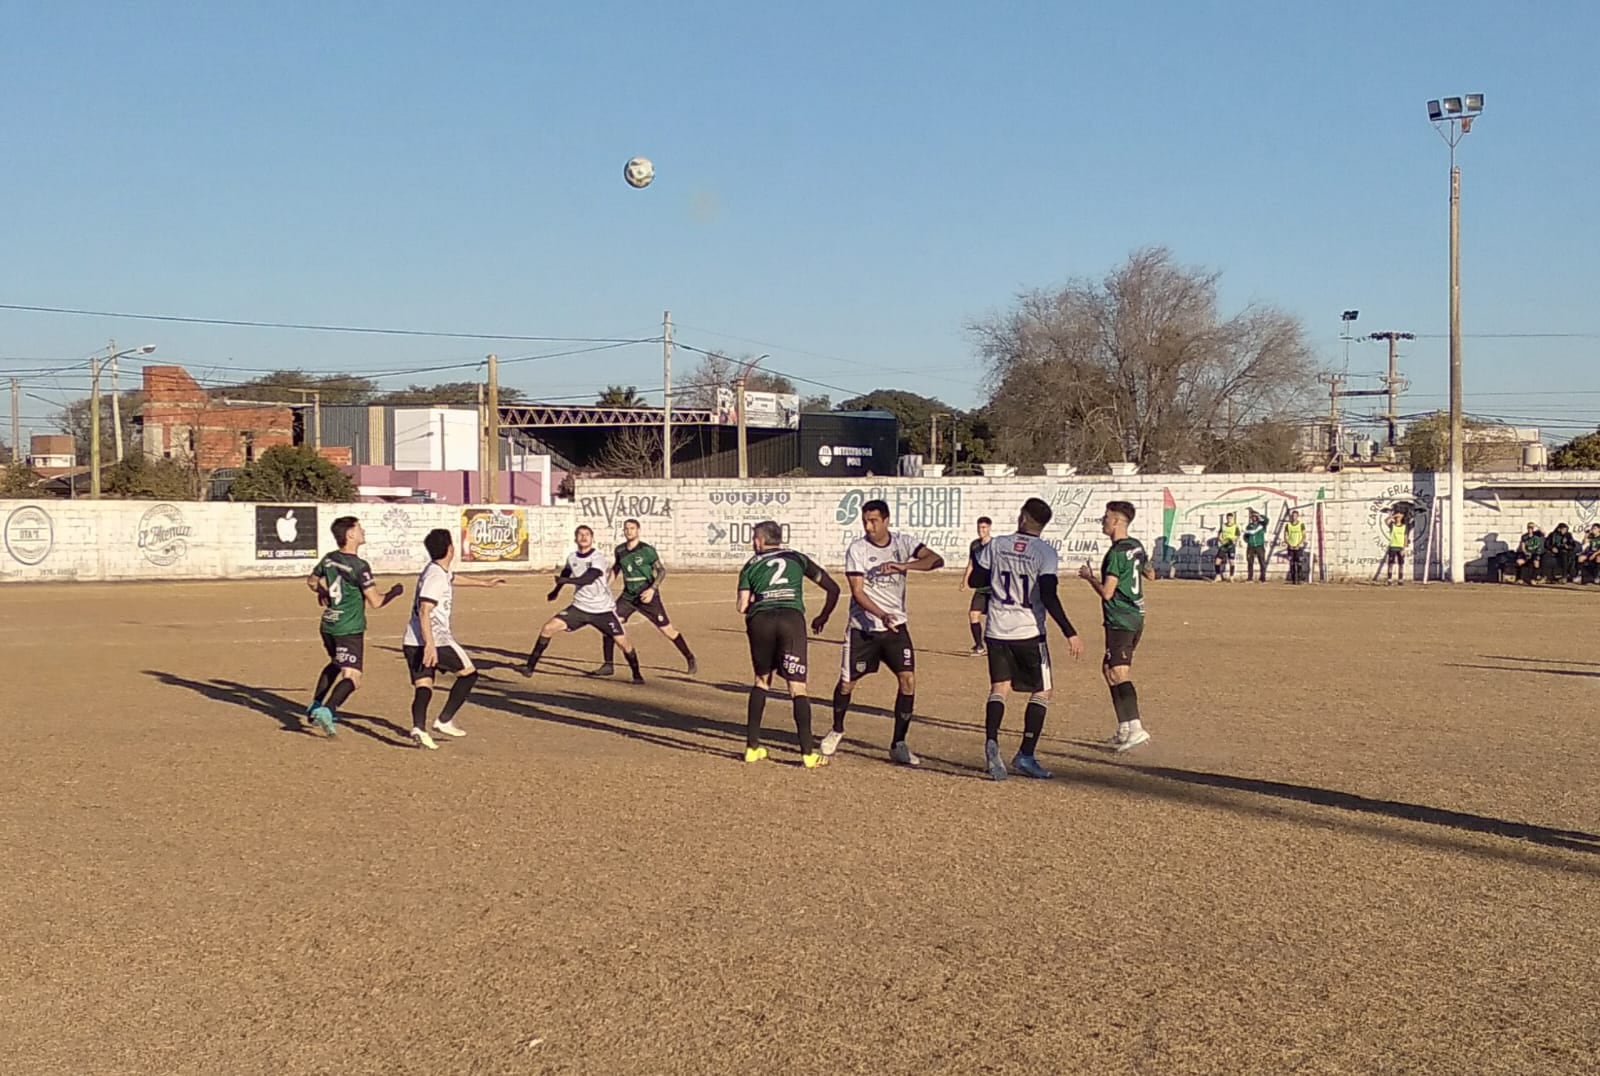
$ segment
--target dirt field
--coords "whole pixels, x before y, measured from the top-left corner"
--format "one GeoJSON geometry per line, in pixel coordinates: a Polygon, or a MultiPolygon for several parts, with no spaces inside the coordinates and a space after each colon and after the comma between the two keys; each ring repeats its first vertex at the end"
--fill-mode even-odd
{"type": "MultiPolygon", "coordinates": [[[[825,771],[798,768],[787,704],[767,708],[775,762],[739,763],[748,664],[727,577],[674,575],[664,597],[701,657],[699,682],[687,681],[667,641],[636,624],[649,684],[587,681],[599,637],[559,637],[536,681],[509,671],[547,613],[542,580],[456,593],[457,632],[488,671],[460,720],[471,735],[429,754],[407,746],[409,690],[397,648],[408,603],[373,615],[366,681],[333,741],[301,729],[298,716],[322,659],[309,597],[298,583],[17,587],[0,590],[0,638],[11,665],[0,795],[5,921],[0,966],[0,1073],[339,1073],[1581,1073],[1600,1066],[1599,591],[1154,584],[1136,674],[1152,744],[1120,759],[1098,748],[1113,719],[1097,666],[1098,614],[1086,587],[1067,590],[1091,653],[1059,677],[1043,752],[1055,782],[980,779],[985,670],[966,650],[965,602],[951,575],[913,580],[921,772],[885,761],[893,685],[885,673],[862,683],[846,749],[825,771]]],[[[813,695],[830,695],[838,644],[812,643],[813,695]]],[[[1022,715],[1014,705],[1003,746],[1014,752],[1022,715]]]]}

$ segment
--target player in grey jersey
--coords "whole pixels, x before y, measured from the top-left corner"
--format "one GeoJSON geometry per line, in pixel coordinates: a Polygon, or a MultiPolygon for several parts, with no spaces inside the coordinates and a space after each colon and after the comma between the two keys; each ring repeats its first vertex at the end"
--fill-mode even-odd
{"type": "Polygon", "coordinates": [[[1025,776],[1046,780],[1052,776],[1035,758],[1053,686],[1045,625],[1046,613],[1054,620],[1067,640],[1069,652],[1075,659],[1083,653],[1083,644],[1064,611],[1057,591],[1059,558],[1056,549],[1039,536],[1053,515],[1048,503],[1032,497],[1022,506],[1016,534],[995,537],[978,555],[990,574],[991,596],[985,630],[991,690],[986,707],[985,766],[991,779],[1004,780],[1008,772],[997,743],[1010,690],[1029,691],[1022,745],[1011,766],[1025,776]]]}
{"type": "Polygon", "coordinates": [[[931,571],[944,566],[943,558],[909,534],[890,531],[888,503],[879,499],[864,503],[860,514],[865,534],[846,549],[845,570],[851,593],[849,622],[842,651],[841,672],[833,697],[833,727],[820,743],[823,755],[832,756],[843,739],[847,712],[856,680],[886,665],[898,680],[890,758],[897,763],[914,766],[921,764],[906,742],[915,702],[915,652],[907,624],[906,601],[906,572],[931,571]]]}
{"type": "Polygon", "coordinates": [[[548,597],[552,601],[558,597],[563,586],[570,584],[576,588],[572,603],[556,614],[542,626],[540,636],[520,673],[531,678],[551,639],[557,634],[593,627],[614,641],[625,657],[635,683],[644,683],[637,653],[631,645],[616,611],[615,600],[608,585],[605,561],[595,548],[593,530],[581,524],[575,531],[576,551],[569,556],[548,597]]]}

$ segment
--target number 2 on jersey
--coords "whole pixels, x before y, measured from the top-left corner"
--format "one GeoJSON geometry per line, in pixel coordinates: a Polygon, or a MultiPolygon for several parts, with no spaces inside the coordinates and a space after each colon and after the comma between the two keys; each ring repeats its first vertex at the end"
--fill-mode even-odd
{"type": "Polygon", "coordinates": [[[1010,571],[1001,571],[998,576],[1001,584],[1001,603],[1010,606],[1021,605],[1026,606],[1031,605],[1031,580],[1026,576],[1014,576],[1010,571]],[[1020,595],[1014,593],[1013,583],[1020,584],[1020,595]]]}
{"type": "Polygon", "coordinates": [[[785,578],[787,572],[793,563],[786,558],[777,558],[777,571],[770,578],[768,582],[768,588],[775,588],[780,586],[789,585],[785,578]]]}

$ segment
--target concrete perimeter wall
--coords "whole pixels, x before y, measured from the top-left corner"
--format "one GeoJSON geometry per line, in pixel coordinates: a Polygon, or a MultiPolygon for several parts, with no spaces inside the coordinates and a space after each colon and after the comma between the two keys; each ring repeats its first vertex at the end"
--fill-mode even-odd
{"type": "MultiPolygon", "coordinates": [[[[1139,511],[1133,534],[1146,543],[1162,576],[1197,577],[1209,571],[1211,544],[1223,513],[1267,508],[1275,531],[1288,504],[1303,504],[1312,550],[1330,579],[1370,579],[1380,568],[1387,540],[1382,519],[1397,505],[1411,505],[1415,514],[1407,576],[1418,579],[1430,535],[1434,535],[1429,563],[1436,577],[1443,561],[1441,513],[1449,508],[1445,475],[1349,474],[1105,476],[849,480],[817,479],[642,481],[578,480],[574,503],[551,507],[414,505],[268,505],[172,502],[0,501],[0,581],[176,579],[230,579],[303,575],[317,556],[334,548],[328,525],[341,514],[361,517],[369,539],[363,554],[379,573],[413,573],[423,564],[422,536],[437,526],[456,533],[462,570],[549,571],[566,556],[576,523],[592,525],[603,548],[620,539],[624,519],[640,518],[647,538],[674,569],[733,570],[748,557],[752,526],[765,518],[783,523],[790,543],[837,569],[847,543],[859,534],[859,506],[873,497],[889,502],[895,529],[910,531],[960,568],[980,515],[993,517],[998,531],[1011,529],[1022,500],[1037,495],[1051,504],[1056,516],[1046,533],[1069,563],[1098,559],[1107,546],[1097,523],[1106,500],[1129,499],[1139,511]]],[[[1548,531],[1561,521],[1580,531],[1597,520],[1600,472],[1468,475],[1465,518],[1469,575],[1484,575],[1487,558],[1514,545],[1528,520],[1548,531]]],[[[1280,542],[1273,574],[1284,571],[1280,542]]]]}

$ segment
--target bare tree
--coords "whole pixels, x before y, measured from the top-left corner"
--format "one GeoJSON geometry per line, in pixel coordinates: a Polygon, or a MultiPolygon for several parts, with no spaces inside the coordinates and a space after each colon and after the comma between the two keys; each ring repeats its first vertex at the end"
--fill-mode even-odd
{"type": "MultiPolygon", "coordinates": [[[[595,462],[596,469],[603,476],[621,478],[643,478],[660,477],[662,473],[663,439],[661,428],[653,426],[629,426],[614,430],[608,437],[604,447],[595,462]]],[[[675,447],[680,450],[689,444],[690,437],[676,433],[673,439],[675,447]]]]}
{"type": "Polygon", "coordinates": [[[1217,464],[1226,461],[1229,446],[1247,432],[1294,412],[1314,386],[1315,364],[1298,320],[1274,307],[1251,306],[1225,319],[1218,313],[1217,273],[1176,265],[1167,249],[1139,250],[1101,281],[1076,280],[1057,292],[1035,291],[1020,294],[1015,309],[968,326],[991,377],[990,417],[998,458],[1025,465],[1055,458],[1091,467],[1118,460],[1135,462],[1151,471],[1184,463],[1217,464]]]}
{"type": "MultiPolygon", "coordinates": [[[[756,357],[750,355],[734,358],[720,352],[711,352],[701,357],[699,363],[691,369],[686,380],[679,387],[675,387],[675,401],[680,406],[695,408],[715,409],[718,389],[731,389],[741,369],[756,357]]],[[[794,382],[784,375],[763,370],[758,367],[748,375],[746,383],[746,391],[791,394],[797,392],[794,382]]]]}

